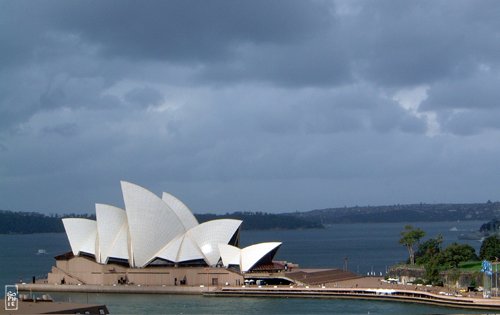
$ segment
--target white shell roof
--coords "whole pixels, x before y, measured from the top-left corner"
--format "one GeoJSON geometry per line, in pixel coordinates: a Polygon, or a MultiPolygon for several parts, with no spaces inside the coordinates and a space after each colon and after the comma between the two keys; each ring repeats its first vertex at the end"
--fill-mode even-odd
{"type": "Polygon", "coordinates": [[[178,236],[171,241],[162,249],[154,256],[173,262],[178,262],[177,257],[183,242],[184,237],[185,235],[183,234],[178,236]]]}
{"type": "Polygon", "coordinates": [[[139,186],[122,180],[121,184],[128,220],[130,236],[131,250],[131,266],[136,267],[144,267],[155,258],[155,254],[178,235],[185,232],[184,226],[173,210],[157,196],[151,192],[139,186]]]}
{"type": "Polygon", "coordinates": [[[65,230],[69,240],[72,251],[75,256],[82,252],[96,255],[97,235],[97,225],[96,221],[87,219],[79,218],[66,218],[62,219],[65,230]]]}
{"type": "Polygon", "coordinates": [[[167,244],[156,256],[176,263],[181,262],[188,261],[192,260],[205,259],[199,248],[187,235],[188,234],[184,234],[179,236],[167,244]]]}
{"type": "Polygon", "coordinates": [[[193,260],[204,259],[204,256],[201,251],[198,245],[186,234],[185,234],[182,241],[182,244],[178,253],[177,258],[177,262],[189,261],[193,260]]]}
{"type": "Polygon", "coordinates": [[[250,246],[241,250],[235,247],[227,245],[238,230],[243,221],[230,219],[213,220],[200,224],[185,204],[174,196],[164,192],[161,199],[147,189],[122,180],[121,184],[125,206],[125,210],[110,205],[96,204],[96,221],[78,218],[70,218],[62,219],[74,256],[83,252],[95,255],[96,261],[105,264],[111,258],[128,259],[131,267],[145,267],[156,258],[161,258],[176,263],[202,259],[209,265],[216,265],[221,257],[224,265],[238,264],[243,271],[247,271],[265,255],[282,243],[264,243],[250,246]]]}
{"type": "Polygon", "coordinates": [[[249,246],[242,249],[226,244],[218,244],[223,263],[224,266],[235,265],[239,265],[242,272],[247,272],[253,268],[264,256],[278,247],[283,243],[280,242],[267,242],[263,243],[260,243],[249,246]]]}
{"type": "Polygon", "coordinates": [[[224,266],[235,265],[241,266],[241,249],[237,247],[227,244],[218,244],[218,247],[221,255],[222,261],[224,266]]]}
{"type": "Polygon", "coordinates": [[[122,209],[110,205],[100,204],[96,204],[97,231],[99,246],[99,252],[96,256],[96,260],[101,263],[106,263],[109,257],[129,260],[128,226],[126,212],[122,209]]]}
{"type": "Polygon", "coordinates": [[[241,250],[241,271],[245,272],[249,271],[254,265],[266,255],[273,250],[278,247],[283,243],[280,242],[267,242],[261,243],[256,244],[246,247],[241,250]]]}
{"type": "Polygon", "coordinates": [[[181,221],[187,231],[188,230],[198,225],[199,224],[197,220],[188,207],[180,200],[171,194],[167,193],[168,192],[163,192],[162,196],[162,200],[172,209],[181,221]]]}
{"type": "Polygon", "coordinates": [[[181,236],[176,238],[170,242],[156,254],[156,257],[162,258],[174,262],[179,262],[202,259],[209,265],[215,265],[219,261],[220,255],[218,244],[221,243],[227,244],[231,239],[243,221],[230,219],[222,219],[220,220],[214,220],[203,223],[194,227],[181,236]]]}
{"type": "Polygon", "coordinates": [[[229,242],[240,226],[242,222],[241,220],[227,219],[220,219],[205,222],[189,230],[186,235],[194,241],[203,254],[208,265],[216,265],[220,258],[220,254],[218,246],[219,243],[226,244],[229,242]]]}

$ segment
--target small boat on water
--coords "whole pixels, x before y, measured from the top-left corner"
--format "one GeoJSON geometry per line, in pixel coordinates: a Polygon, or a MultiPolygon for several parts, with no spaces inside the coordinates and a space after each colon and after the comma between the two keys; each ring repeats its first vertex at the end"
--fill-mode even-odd
{"type": "Polygon", "coordinates": [[[37,253],[35,254],[40,255],[45,255],[49,253],[44,249],[38,249],[37,253]]]}

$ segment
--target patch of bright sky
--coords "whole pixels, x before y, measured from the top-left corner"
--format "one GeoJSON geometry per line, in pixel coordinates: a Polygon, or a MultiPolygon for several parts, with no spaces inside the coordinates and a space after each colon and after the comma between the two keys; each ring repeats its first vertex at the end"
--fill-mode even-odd
{"type": "Polygon", "coordinates": [[[427,126],[427,130],[426,134],[431,137],[440,134],[440,127],[438,122],[436,113],[431,111],[421,112],[419,109],[421,103],[426,100],[428,96],[427,92],[429,87],[425,85],[412,88],[402,89],[395,93],[393,100],[397,102],[400,106],[411,114],[420,119],[425,119],[427,126]]]}

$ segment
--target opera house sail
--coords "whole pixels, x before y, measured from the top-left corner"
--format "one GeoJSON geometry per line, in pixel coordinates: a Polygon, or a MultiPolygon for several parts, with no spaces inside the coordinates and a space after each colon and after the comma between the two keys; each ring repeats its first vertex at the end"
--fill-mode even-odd
{"type": "MultiPolygon", "coordinates": [[[[118,273],[117,268],[125,268],[123,274],[129,277],[133,274],[130,270],[143,270],[134,273],[147,273],[151,268],[166,267],[174,267],[181,271],[183,266],[211,268],[222,268],[239,274],[249,272],[258,265],[269,264],[280,246],[281,242],[271,242],[252,245],[241,249],[239,247],[239,233],[242,221],[231,219],[220,219],[199,223],[189,208],[180,200],[171,194],[164,192],[161,197],[138,185],[122,180],[121,185],[125,209],[105,204],[95,204],[96,220],[77,218],[64,218],[63,222],[72,252],[55,258],[65,262],[66,266],[62,263],[52,271],[53,276],[58,274],[58,267],[67,269],[58,276],[65,275],[73,281],[85,282],[81,278],[85,277],[98,284],[115,278],[106,274],[118,273]],[[70,267],[70,261],[78,258],[80,267],[70,267]],[[94,269],[102,270],[99,280],[94,269]],[[84,270],[90,271],[93,276],[85,275],[84,270]],[[70,268],[76,274],[71,276],[70,268]]],[[[182,279],[175,277],[175,284],[182,279]]]]}

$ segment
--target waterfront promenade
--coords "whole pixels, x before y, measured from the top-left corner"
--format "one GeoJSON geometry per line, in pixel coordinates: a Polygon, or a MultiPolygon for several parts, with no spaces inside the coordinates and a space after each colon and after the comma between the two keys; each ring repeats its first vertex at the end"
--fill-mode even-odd
{"type": "MultiPolygon", "coordinates": [[[[207,297],[254,297],[277,298],[316,298],[382,300],[395,302],[418,303],[444,306],[458,308],[493,310],[500,310],[500,298],[485,299],[478,293],[465,293],[464,296],[444,295],[445,290],[441,287],[432,287],[383,283],[379,277],[363,277],[355,279],[322,285],[292,285],[282,286],[266,285],[258,286],[254,285],[246,286],[145,286],[135,285],[113,286],[89,285],[62,285],[40,284],[18,284],[19,291],[44,292],[105,293],[128,294],[192,294],[203,295],[207,297]]],[[[454,294],[450,290],[446,294],[454,294]]]]}
{"type": "Polygon", "coordinates": [[[197,286],[152,286],[130,285],[119,285],[114,286],[104,285],[91,285],[87,284],[79,285],[63,285],[41,284],[18,284],[18,290],[21,292],[51,292],[74,293],[99,293],[122,294],[195,294],[200,295],[209,291],[213,291],[218,288],[214,286],[209,287],[197,286]]]}
{"type": "Polygon", "coordinates": [[[285,298],[322,298],[343,299],[382,300],[396,302],[417,303],[467,309],[500,310],[500,299],[487,299],[476,297],[459,297],[442,295],[425,291],[413,290],[392,289],[370,288],[339,288],[317,287],[277,287],[261,286],[263,287],[247,287],[243,288],[227,287],[204,293],[205,296],[220,297],[255,297],[276,298],[280,297],[285,298]]]}

